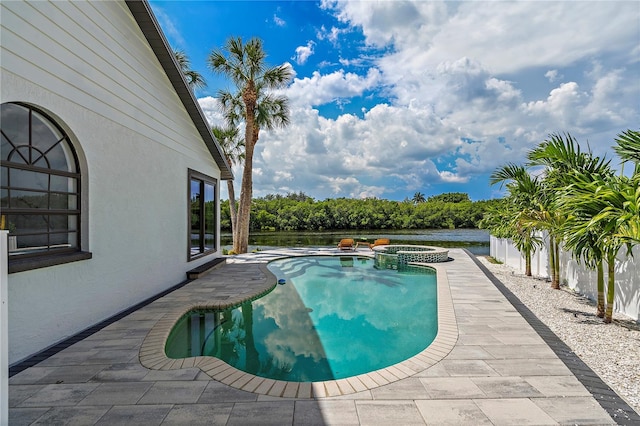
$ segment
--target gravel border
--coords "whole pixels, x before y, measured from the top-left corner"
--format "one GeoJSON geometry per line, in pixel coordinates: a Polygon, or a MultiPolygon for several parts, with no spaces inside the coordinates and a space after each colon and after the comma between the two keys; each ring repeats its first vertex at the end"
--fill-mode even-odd
{"type": "Polygon", "coordinates": [[[640,325],[627,317],[619,314],[614,314],[614,323],[606,324],[595,315],[595,303],[565,287],[560,290],[552,290],[549,281],[525,276],[515,269],[502,264],[491,263],[484,255],[475,257],[489,271],[525,306],[575,354],[631,407],[640,421],[640,374],[640,325]]]}

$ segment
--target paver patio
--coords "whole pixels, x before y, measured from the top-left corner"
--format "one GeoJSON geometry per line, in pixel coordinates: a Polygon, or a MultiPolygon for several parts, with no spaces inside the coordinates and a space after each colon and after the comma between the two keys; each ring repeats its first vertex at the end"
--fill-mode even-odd
{"type": "Polygon", "coordinates": [[[170,317],[191,307],[206,305],[214,298],[219,303],[232,303],[262,292],[273,284],[273,278],[265,271],[264,262],[284,254],[333,253],[332,249],[305,250],[289,249],[233,257],[226,265],[163,296],[94,332],[88,330],[68,346],[28,367],[15,366],[9,382],[10,425],[36,424],[177,425],[181,424],[340,425],[399,425],[422,424],[455,425],[638,424],[640,418],[586,368],[560,344],[548,339],[548,330],[518,311],[509,297],[502,292],[468,252],[457,248],[450,251],[452,261],[438,265],[447,274],[451,300],[451,321],[446,323],[447,336],[456,335],[447,345],[448,338],[433,354],[360,379],[293,387],[229,371],[222,383],[210,377],[229,368],[212,358],[201,357],[169,364],[163,354],[143,342],[164,339],[161,330],[171,326],[170,317]],[[595,396],[582,384],[586,376],[590,389],[603,388],[595,396]],[[578,375],[567,367],[567,363],[578,367],[578,375]]]}

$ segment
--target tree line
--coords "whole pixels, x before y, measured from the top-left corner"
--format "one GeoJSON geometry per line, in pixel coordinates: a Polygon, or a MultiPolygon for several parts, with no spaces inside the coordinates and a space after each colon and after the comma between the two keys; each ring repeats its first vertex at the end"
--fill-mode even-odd
{"type": "Polygon", "coordinates": [[[496,236],[510,238],[525,258],[527,275],[531,275],[531,253],[545,244],[549,249],[552,288],[559,288],[560,267],[559,250],[561,246],[572,253],[573,257],[586,266],[597,271],[597,316],[611,323],[615,288],[616,259],[619,253],[632,254],[632,247],[640,243],[640,131],[627,130],[616,137],[614,148],[624,167],[627,162],[633,170],[618,174],[610,166],[611,161],[594,155],[590,149],[583,151],[577,141],[569,134],[551,136],[529,152],[525,165],[507,164],[493,172],[490,183],[506,186],[507,197],[488,211],[480,225],[496,236]],[[608,272],[607,289],[605,302],[604,277],[605,264],[608,272]]]}
{"type": "MultiPolygon", "coordinates": [[[[471,201],[466,193],[449,193],[430,197],[420,203],[407,199],[401,202],[375,198],[357,199],[343,198],[316,200],[301,192],[283,195],[271,194],[264,197],[253,199],[251,206],[250,227],[252,231],[264,230],[283,231],[337,230],[344,229],[354,230],[409,229],[438,229],[477,228],[486,210],[499,200],[471,201]]],[[[231,216],[228,199],[221,202],[221,229],[231,230],[231,216]]]]}

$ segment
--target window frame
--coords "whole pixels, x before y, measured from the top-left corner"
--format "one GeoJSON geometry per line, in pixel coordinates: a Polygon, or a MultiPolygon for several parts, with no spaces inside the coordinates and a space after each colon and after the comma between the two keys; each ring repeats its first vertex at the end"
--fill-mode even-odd
{"type": "Polygon", "coordinates": [[[23,191],[46,194],[47,203],[46,208],[3,207],[2,215],[43,216],[47,217],[58,216],[75,217],[75,229],[66,233],[74,232],[73,245],[69,247],[56,247],[51,236],[65,232],[55,232],[49,224],[48,229],[23,235],[46,235],[47,244],[45,249],[11,255],[7,254],[9,261],[9,273],[19,272],[91,258],[91,253],[82,251],[82,231],[84,216],[82,212],[82,174],[77,150],[70,136],[52,116],[36,106],[20,102],[6,102],[1,105],[15,105],[28,110],[28,137],[26,143],[13,141],[3,131],[3,138],[15,149],[25,150],[19,147],[28,147],[29,153],[29,164],[1,160],[1,166],[6,169],[8,181],[0,183],[3,190],[7,190],[7,196],[13,191],[23,191]],[[35,160],[39,162],[42,157],[48,165],[46,154],[55,146],[63,142],[64,149],[69,151],[70,155],[67,159],[68,165],[73,166],[74,172],[65,171],[50,167],[35,166],[32,156],[33,150],[40,152],[34,141],[34,125],[38,124],[35,120],[55,129],[61,136],[56,143],[35,160]],[[27,172],[40,173],[46,175],[47,183],[47,189],[22,188],[11,183],[11,170],[22,170],[27,172]],[[62,191],[51,187],[53,178],[58,176],[75,179],[75,187],[73,191],[62,191]],[[52,208],[53,197],[62,195],[75,196],[75,208],[52,208]]]}
{"type": "Polygon", "coordinates": [[[190,262],[218,251],[218,239],[219,235],[218,218],[219,198],[218,193],[219,189],[218,184],[218,179],[212,177],[192,169],[188,169],[187,190],[187,260],[190,262]],[[206,248],[206,210],[205,206],[206,202],[205,197],[200,197],[199,204],[199,214],[200,224],[198,232],[198,237],[199,245],[197,254],[192,251],[192,225],[191,221],[192,213],[192,197],[191,187],[192,181],[199,181],[200,190],[200,194],[204,194],[204,189],[206,184],[213,186],[213,215],[212,219],[213,223],[213,246],[209,249],[206,248]]]}

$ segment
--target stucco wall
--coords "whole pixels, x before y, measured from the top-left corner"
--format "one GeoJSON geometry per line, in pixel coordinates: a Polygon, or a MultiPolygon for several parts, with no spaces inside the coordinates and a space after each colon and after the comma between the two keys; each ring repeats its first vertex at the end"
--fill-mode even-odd
{"type": "Polygon", "coordinates": [[[188,216],[188,168],[219,179],[220,172],[157,60],[123,2],[45,2],[31,3],[2,2],[1,102],[26,102],[49,112],[70,135],[80,155],[82,174],[82,249],[93,253],[93,259],[9,275],[9,359],[14,363],[184,280],[186,271],[221,254],[216,254],[191,262],[187,261],[188,216]]]}
{"type": "MultiPolygon", "coordinates": [[[[633,250],[633,256],[627,256],[627,251],[625,247],[618,253],[615,269],[615,275],[616,285],[614,301],[614,311],[625,314],[636,321],[640,320],[640,246],[635,246],[633,250]]],[[[569,252],[561,251],[560,260],[561,282],[592,300],[597,300],[596,272],[588,269],[574,260],[569,252]]],[[[524,274],[525,268],[524,259],[513,245],[510,240],[497,238],[491,235],[490,240],[490,250],[491,256],[524,274]],[[517,257],[513,253],[518,253],[517,257]]],[[[532,256],[532,275],[541,278],[550,278],[548,254],[547,245],[540,249],[535,251],[532,256]]],[[[605,262],[605,286],[608,275],[605,262]]]]}

